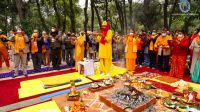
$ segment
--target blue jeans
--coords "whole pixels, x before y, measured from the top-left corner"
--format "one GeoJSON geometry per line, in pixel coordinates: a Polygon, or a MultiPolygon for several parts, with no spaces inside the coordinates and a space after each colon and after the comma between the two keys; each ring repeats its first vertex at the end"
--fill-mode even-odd
{"type": "Polygon", "coordinates": [[[145,52],[144,57],[144,64],[145,66],[149,66],[150,62],[149,58],[149,54],[146,54],[145,52]]]}

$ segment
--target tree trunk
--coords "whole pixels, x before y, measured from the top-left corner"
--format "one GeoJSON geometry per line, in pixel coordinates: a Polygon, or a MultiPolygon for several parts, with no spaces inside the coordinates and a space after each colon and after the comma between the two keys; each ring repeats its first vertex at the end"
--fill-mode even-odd
{"type": "Polygon", "coordinates": [[[125,0],[123,0],[123,5],[124,17],[124,24],[125,32],[127,35],[127,24],[126,11],[126,7],[125,0]]]}
{"type": "Polygon", "coordinates": [[[87,30],[88,16],[87,12],[88,4],[88,0],[86,0],[85,3],[84,14],[85,18],[84,25],[84,30],[87,36],[87,30]]]}
{"type": "Polygon", "coordinates": [[[145,26],[145,30],[149,30],[149,29],[151,26],[151,22],[150,22],[152,18],[148,17],[150,16],[150,9],[149,11],[150,4],[150,0],[144,0],[143,11],[144,15],[144,19],[143,24],[145,26]]]}
{"type": "Polygon", "coordinates": [[[93,33],[94,29],[94,0],[91,0],[91,30],[93,33]]]}
{"type": "Polygon", "coordinates": [[[16,4],[16,6],[18,13],[21,25],[22,25],[22,21],[23,22],[25,18],[24,7],[23,9],[23,4],[22,0],[15,0],[16,4]]]}
{"type": "Polygon", "coordinates": [[[168,17],[168,13],[167,10],[168,4],[168,0],[165,0],[165,2],[163,6],[164,18],[164,28],[168,29],[168,19],[167,21],[168,17]]]}
{"type": "Polygon", "coordinates": [[[56,4],[57,0],[53,0],[53,7],[56,15],[57,21],[57,25],[58,29],[60,29],[61,23],[60,15],[58,11],[57,6],[56,4]]]}
{"type": "Polygon", "coordinates": [[[99,27],[101,27],[101,19],[97,8],[94,3],[94,8],[98,19],[99,27]]]}
{"type": "Polygon", "coordinates": [[[129,4],[129,24],[132,29],[133,27],[133,20],[132,22],[133,17],[132,6],[132,0],[128,0],[129,4]]]}
{"type": "Polygon", "coordinates": [[[104,12],[106,12],[106,16],[105,19],[108,20],[108,0],[105,0],[105,7],[106,11],[104,12]]]}
{"type": "Polygon", "coordinates": [[[122,33],[124,33],[124,24],[123,11],[121,10],[122,8],[119,3],[118,0],[115,0],[115,2],[116,8],[118,12],[119,20],[121,28],[122,33]]]}
{"type": "Polygon", "coordinates": [[[67,11],[66,0],[63,0],[63,4],[64,14],[63,24],[61,25],[63,25],[62,32],[65,32],[66,27],[66,23],[67,11]]]}
{"type": "Polygon", "coordinates": [[[42,25],[45,30],[48,31],[48,29],[44,19],[42,16],[42,13],[41,12],[39,0],[36,0],[37,7],[38,15],[40,19],[42,25]]]}
{"type": "Polygon", "coordinates": [[[169,19],[169,30],[170,30],[172,22],[172,16],[174,15],[172,15],[175,11],[176,6],[178,2],[178,0],[174,0],[173,6],[169,19]]]}
{"type": "Polygon", "coordinates": [[[75,21],[76,23],[75,18],[74,10],[73,6],[74,8],[73,4],[73,0],[69,0],[70,10],[70,14],[71,28],[71,32],[75,32],[74,33],[76,32],[75,25],[75,21]]]}

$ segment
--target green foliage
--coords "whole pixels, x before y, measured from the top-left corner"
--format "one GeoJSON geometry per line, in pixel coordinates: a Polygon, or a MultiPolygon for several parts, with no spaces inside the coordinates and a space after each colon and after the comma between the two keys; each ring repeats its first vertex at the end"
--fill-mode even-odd
{"type": "MultiPolygon", "coordinates": [[[[6,31],[8,31],[14,28],[22,26],[28,35],[32,33],[33,29],[39,29],[40,31],[45,30],[44,26],[41,24],[41,20],[38,13],[38,8],[35,0],[26,0],[26,2],[23,2],[23,9],[25,12],[25,19],[20,22],[19,16],[17,11],[16,4],[15,0],[0,0],[0,28],[6,31]],[[8,22],[6,19],[12,20],[8,22]]],[[[161,0],[152,0],[146,5],[142,2],[132,2],[132,10],[133,18],[132,18],[134,29],[137,31],[144,29],[148,30],[159,29],[163,29],[163,5],[159,1],[161,0]]],[[[197,28],[200,28],[200,0],[191,0],[191,9],[189,13],[198,15],[184,15],[172,16],[171,29],[172,31],[182,29],[186,30],[187,32],[191,32],[197,28]]],[[[46,26],[50,29],[51,25],[57,25],[57,20],[55,12],[53,6],[52,0],[39,0],[41,14],[45,21],[46,26]]],[[[119,16],[115,2],[115,0],[108,0],[108,16],[109,22],[113,31],[117,31],[120,33],[124,32],[122,31],[119,16]]],[[[71,26],[70,15],[69,0],[65,0],[67,9],[66,12],[67,17],[65,19],[64,15],[63,0],[56,0],[56,4],[61,20],[61,31],[62,29],[62,25],[64,20],[66,20],[66,27],[65,31],[70,31],[71,26]]],[[[73,0],[73,4],[74,4],[73,8],[75,13],[76,27],[75,27],[77,31],[83,30],[84,17],[83,10],[78,4],[79,0],[73,0]]],[[[101,0],[94,0],[95,5],[98,9],[101,20],[105,17],[106,13],[105,8],[105,1],[101,0]]],[[[129,16],[130,12],[129,11],[129,2],[126,1],[125,7],[126,11],[126,16],[128,25],[128,29],[130,27],[129,16]]],[[[91,28],[91,8],[89,3],[88,6],[88,22],[87,26],[89,31],[91,28]]],[[[99,31],[99,26],[97,17],[95,12],[94,14],[94,30],[99,31]]],[[[169,20],[172,10],[171,5],[172,7],[175,0],[169,0],[168,19],[169,20]]],[[[181,13],[177,3],[174,13],[181,13]]],[[[123,5],[122,0],[118,1],[121,6],[123,5]]]]}

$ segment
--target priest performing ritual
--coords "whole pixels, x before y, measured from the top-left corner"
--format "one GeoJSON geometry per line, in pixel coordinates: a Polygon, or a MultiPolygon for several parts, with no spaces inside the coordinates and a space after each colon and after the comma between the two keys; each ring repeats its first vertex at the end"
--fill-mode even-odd
{"type": "Polygon", "coordinates": [[[101,75],[106,74],[108,78],[109,76],[110,78],[110,70],[112,62],[112,34],[113,36],[111,29],[110,31],[110,26],[108,22],[107,21],[103,21],[101,28],[101,34],[96,37],[98,43],[99,41],[99,53],[100,69],[101,75]]]}

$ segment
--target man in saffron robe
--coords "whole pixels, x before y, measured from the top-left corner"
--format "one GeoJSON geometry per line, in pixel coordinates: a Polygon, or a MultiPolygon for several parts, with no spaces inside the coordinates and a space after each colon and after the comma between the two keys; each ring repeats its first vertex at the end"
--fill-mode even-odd
{"type": "Polygon", "coordinates": [[[139,43],[138,41],[132,32],[129,34],[128,34],[124,40],[125,47],[125,51],[126,65],[126,69],[130,72],[134,72],[136,63],[137,53],[137,43],[139,43]]]}
{"type": "Polygon", "coordinates": [[[75,67],[77,71],[78,69],[78,62],[82,60],[83,60],[84,56],[84,35],[85,37],[84,32],[81,32],[78,38],[73,41],[72,40],[72,44],[76,45],[75,46],[75,57],[74,55],[75,63],[75,67]]]}
{"type": "Polygon", "coordinates": [[[110,70],[112,62],[112,37],[113,35],[111,29],[110,31],[110,27],[107,21],[105,21],[102,23],[101,30],[101,35],[97,36],[97,42],[99,42],[99,53],[100,67],[100,71],[102,74],[106,74],[108,78],[109,76],[110,78],[110,70]]]}
{"type": "Polygon", "coordinates": [[[189,40],[180,30],[178,33],[178,36],[175,37],[172,42],[172,50],[171,63],[170,76],[176,77],[179,78],[183,78],[185,68],[186,60],[188,52],[189,40]]]}
{"type": "Polygon", "coordinates": [[[6,64],[8,70],[10,70],[10,66],[9,59],[8,51],[5,45],[8,40],[5,35],[4,35],[2,30],[0,28],[0,71],[2,68],[2,58],[3,58],[6,64]]]}

